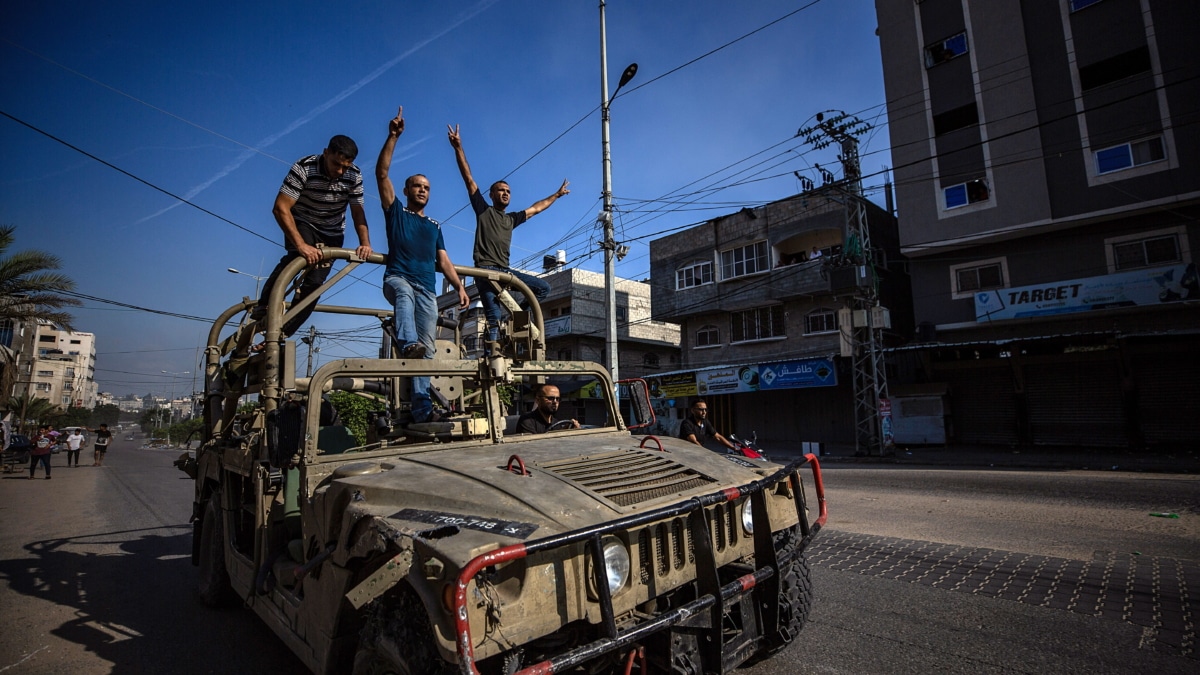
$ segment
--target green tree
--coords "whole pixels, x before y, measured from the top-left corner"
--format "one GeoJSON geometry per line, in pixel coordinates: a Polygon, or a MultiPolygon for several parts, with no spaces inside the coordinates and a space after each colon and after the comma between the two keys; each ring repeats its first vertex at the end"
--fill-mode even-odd
{"type": "MultiPolygon", "coordinates": [[[[8,250],[15,241],[15,225],[0,225],[0,322],[6,319],[16,323],[46,320],[70,330],[73,316],[63,308],[82,304],[79,300],[62,294],[74,290],[74,282],[64,274],[54,271],[61,268],[61,259],[51,254],[36,250],[21,251],[9,254],[8,250]]],[[[0,391],[9,392],[15,378],[15,351],[5,347],[0,349],[0,363],[3,367],[0,377],[0,391]]]]}
{"type": "Polygon", "coordinates": [[[361,396],[352,392],[340,391],[335,391],[328,394],[328,398],[337,412],[342,423],[352,434],[360,446],[366,444],[367,434],[368,414],[373,411],[385,410],[386,405],[383,400],[361,396]]]}
{"type": "Polygon", "coordinates": [[[28,431],[30,425],[35,427],[41,424],[50,424],[54,418],[61,413],[61,409],[47,399],[29,395],[27,392],[9,399],[5,406],[6,412],[12,412],[19,426],[23,430],[28,431]]]}
{"type": "Polygon", "coordinates": [[[91,412],[91,419],[90,426],[97,427],[101,424],[106,424],[112,427],[119,423],[120,415],[120,409],[118,405],[108,404],[97,404],[91,412]]]}
{"type": "Polygon", "coordinates": [[[54,420],[55,428],[80,427],[85,427],[90,426],[92,411],[81,407],[70,407],[54,420]]]}
{"type": "Polygon", "coordinates": [[[203,426],[203,420],[200,418],[192,418],[169,426],[166,430],[166,438],[172,443],[184,443],[190,436],[194,440],[201,438],[198,432],[194,437],[192,434],[199,431],[203,426]]]}

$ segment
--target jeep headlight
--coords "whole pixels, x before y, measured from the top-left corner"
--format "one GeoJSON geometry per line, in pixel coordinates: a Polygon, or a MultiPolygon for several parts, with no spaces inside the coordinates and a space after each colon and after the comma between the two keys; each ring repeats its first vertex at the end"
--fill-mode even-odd
{"type": "Polygon", "coordinates": [[[623,542],[617,537],[610,535],[603,538],[601,543],[603,556],[607,575],[605,580],[608,586],[610,594],[615,593],[625,585],[629,578],[631,570],[631,561],[629,553],[623,542]]]}
{"type": "Polygon", "coordinates": [[[743,528],[747,535],[752,535],[754,531],[754,522],[751,502],[748,498],[742,505],[741,521],[743,528]]]}

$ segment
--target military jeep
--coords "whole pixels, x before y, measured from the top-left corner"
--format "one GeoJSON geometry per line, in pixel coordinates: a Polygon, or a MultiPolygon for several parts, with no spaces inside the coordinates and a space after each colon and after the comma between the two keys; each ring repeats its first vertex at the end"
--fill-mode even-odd
{"type": "MultiPolygon", "coordinates": [[[[297,376],[295,344],[281,335],[281,326],[308,302],[286,303],[287,283],[279,282],[261,312],[250,297],[230,307],[215,321],[206,346],[204,441],[187,470],[195,479],[193,561],[198,568],[197,596],[208,605],[240,604],[253,609],[314,673],[486,673],[625,672],[722,673],[787,646],[805,624],[811,604],[811,584],[803,550],[827,518],[819,465],[811,454],[785,466],[720,455],[681,440],[632,434],[630,427],[652,423],[644,382],[615,383],[597,363],[546,360],[541,309],[512,306],[504,345],[494,344],[484,355],[468,359],[455,322],[443,321],[434,359],[401,359],[387,310],[317,304],[317,312],[374,317],[380,321],[380,357],[328,361],[309,376],[297,376]],[[566,398],[586,399],[588,425],[541,434],[516,434],[503,394],[555,383],[566,398]],[[348,391],[372,404],[364,439],[349,432],[327,399],[332,391],[348,391]],[[413,377],[430,377],[442,420],[418,424],[409,413],[413,377]],[[811,522],[801,470],[811,470],[818,515],[811,522]]],[[[363,261],[352,250],[324,249],[325,262],[347,261],[318,291],[326,294],[361,264],[382,264],[378,253],[363,261]]],[[[459,275],[533,297],[519,279],[492,271],[459,266],[459,275]]],[[[305,273],[305,261],[297,258],[284,272],[283,280],[305,273]]]]}

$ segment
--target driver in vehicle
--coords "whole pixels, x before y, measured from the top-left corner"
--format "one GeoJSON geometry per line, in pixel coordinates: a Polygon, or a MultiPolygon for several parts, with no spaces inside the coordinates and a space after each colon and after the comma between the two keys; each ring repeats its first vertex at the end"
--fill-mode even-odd
{"type": "Polygon", "coordinates": [[[518,420],[517,427],[517,433],[544,433],[553,429],[580,428],[579,422],[574,419],[555,419],[559,407],[561,398],[558,386],[546,384],[542,386],[536,396],[536,407],[531,411],[522,415],[518,420]]]}

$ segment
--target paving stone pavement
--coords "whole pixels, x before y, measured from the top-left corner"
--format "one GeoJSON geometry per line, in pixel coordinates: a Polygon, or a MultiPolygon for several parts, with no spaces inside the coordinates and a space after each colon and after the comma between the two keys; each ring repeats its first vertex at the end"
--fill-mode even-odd
{"type": "Polygon", "coordinates": [[[1154,651],[1200,661],[1196,624],[1200,617],[1200,562],[1151,556],[1098,552],[1093,560],[1087,561],[931,542],[842,532],[826,528],[808,547],[807,554],[810,564],[859,574],[985,596],[1143,626],[1143,646],[1154,651]]]}

